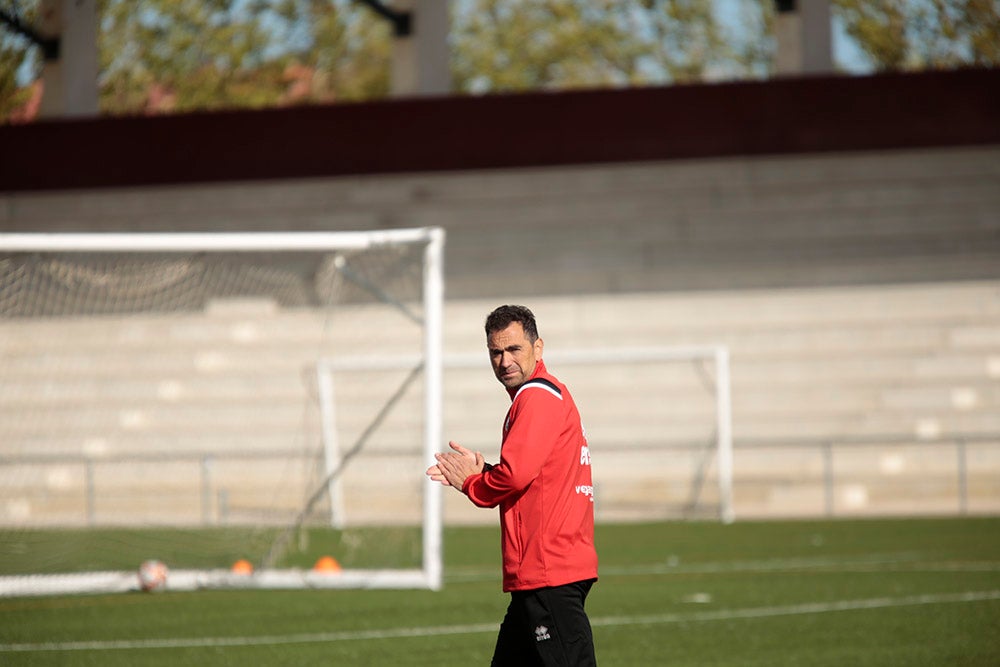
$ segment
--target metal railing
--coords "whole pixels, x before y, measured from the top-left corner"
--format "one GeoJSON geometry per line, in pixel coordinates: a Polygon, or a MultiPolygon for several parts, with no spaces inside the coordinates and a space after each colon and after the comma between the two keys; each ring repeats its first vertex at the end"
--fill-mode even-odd
{"type": "MultiPolygon", "coordinates": [[[[1000,508],[1000,433],[966,433],[927,439],[897,434],[878,436],[827,438],[788,438],[736,439],[733,444],[736,456],[763,450],[779,450],[812,451],[819,456],[819,478],[802,482],[822,487],[822,516],[834,517],[843,513],[837,502],[837,488],[852,476],[838,471],[838,452],[881,448],[882,452],[907,447],[938,449],[934,454],[946,472],[953,468],[955,493],[952,512],[961,516],[970,512],[970,477],[995,479],[995,505],[1000,508]],[[975,444],[996,448],[997,454],[988,461],[985,468],[970,466],[969,448],[975,444]]],[[[321,453],[299,450],[265,450],[249,452],[164,452],[95,457],[83,455],[28,455],[0,456],[0,472],[15,466],[71,466],[82,470],[82,480],[72,486],[81,501],[81,515],[74,521],[91,527],[102,522],[97,505],[102,492],[96,472],[99,467],[127,464],[190,464],[198,481],[192,480],[191,487],[197,490],[200,516],[190,518],[207,526],[227,521],[227,488],[218,483],[215,473],[217,464],[259,461],[296,461],[322,468],[321,453]]],[[[669,446],[647,445],[614,449],[615,456],[645,455],[652,451],[704,452],[711,459],[715,453],[706,451],[705,442],[669,446]]],[[[736,463],[733,486],[737,489],[750,484],[770,483],[756,481],[736,463]]],[[[380,451],[372,453],[379,457],[415,456],[411,451],[380,451]]],[[[5,491],[0,491],[0,500],[10,500],[11,484],[5,484],[5,491]]],[[[705,479],[690,479],[691,489],[702,489],[705,479]]],[[[921,473],[910,473],[905,478],[919,482],[921,473]]],[[[712,466],[704,465],[697,474],[712,474],[705,471],[712,466]]],[[[690,503],[697,503],[699,498],[692,498],[690,503]]],[[[735,512],[740,515],[738,504],[735,512]]]]}
{"type": "MultiPolygon", "coordinates": [[[[858,449],[871,448],[880,446],[893,448],[910,447],[935,448],[952,447],[956,486],[955,511],[962,516],[969,513],[969,471],[968,449],[971,444],[995,445],[1000,451],[1000,433],[961,433],[950,435],[943,435],[933,438],[919,438],[912,435],[848,436],[833,438],[805,439],[738,439],[734,441],[734,450],[743,450],[785,448],[794,449],[819,449],[822,462],[823,512],[826,517],[838,516],[838,511],[835,492],[839,482],[836,470],[836,451],[843,448],[858,449]]],[[[998,454],[996,475],[995,479],[1000,480],[1000,458],[998,454]]],[[[998,481],[996,492],[998,504],[1000,504],[1000,481],[998,481]]]]}

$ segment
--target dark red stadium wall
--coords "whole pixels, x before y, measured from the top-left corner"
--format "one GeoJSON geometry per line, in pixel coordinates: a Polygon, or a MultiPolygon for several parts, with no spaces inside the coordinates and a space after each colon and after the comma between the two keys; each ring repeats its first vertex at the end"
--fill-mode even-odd
{"type": "Polygon", "coordinates": [[[416,99],[284,109],[66,121],[0,126],[0,191],[64,190],[371,174],[507,168],[738,156],[774,155],[994,144],[1000,143],[1000,70],[963,70],[863,77],[796,78],[757,82],[591,91],[416,99]]]}

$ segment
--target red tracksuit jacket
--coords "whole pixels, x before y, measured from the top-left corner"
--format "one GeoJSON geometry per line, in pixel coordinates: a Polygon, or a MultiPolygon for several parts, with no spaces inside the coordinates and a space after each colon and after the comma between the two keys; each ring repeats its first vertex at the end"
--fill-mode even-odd
{"type": "Polygon", "coordinates": [[[503,588],[505,592],[555,586],[597,578],[597,557],[594,545],[593,485],[589,450],[577,408],[567,388],[548,372],[540,359],[531,378],[518,388],[510,390],[512,404],[505,419],[499,464],[466,479],[462,490],[479,507],[500,507],[503,566],[503,588]]]}

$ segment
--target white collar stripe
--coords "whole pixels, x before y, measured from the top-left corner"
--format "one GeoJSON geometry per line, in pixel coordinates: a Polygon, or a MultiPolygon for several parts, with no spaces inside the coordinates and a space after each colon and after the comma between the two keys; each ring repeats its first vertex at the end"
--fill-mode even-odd
{"type": "Polygon", "coordinates": [[[562,400],[561,392],[556,387],[552,386],[547,382],[533,380],[524,384],[519,388],[514,397],[515,399],[525,390],[529,388],[538,388],[547,391],[560,400],[562,400]]]}

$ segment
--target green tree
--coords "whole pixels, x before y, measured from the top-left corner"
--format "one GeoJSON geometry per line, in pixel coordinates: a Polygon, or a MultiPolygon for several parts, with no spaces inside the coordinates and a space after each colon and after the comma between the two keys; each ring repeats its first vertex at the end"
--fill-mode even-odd
{"type": "Polygon", "coordinates": [[[858,45],[875,69],[885,71],[937,68],[952,68],[965,65],[1000,66],[1000,4],[994,0],[833,0],[833,10],[844,23],[846,32],[858,45]]]}
{"type": "Polygon", "coordinates": [[[844,22],[846,33],[854,40],[869,59],[875,68],[881,70],[896,70],[904,67],[909,49],[906,27],[907,20],[906,13],[907,0],[834,0],[833,10],[839,14],[844,22]]]}
{"type": "Polygon", "coordinates": [[[734,76],[742,78],[766,78],[771,71],[776,45],[774,37],[774,28],[776,11],[774,0],[754,0],[739,3],[735,19],[741,27],[740,31],[728,34],[728,45],[732,53],[734,76]]]}
{"type": "Polygon", "coordinates": [[[285,34],[290,36],[284,43],[288,51],[284,59],[289,66],[302,68],[311,78],[310,92],[303,101],[358,100],[384,97],[390,93],[391,46],[391,30],[389,24],[369,10],[351,1],[310,0],[287,0],[279,4],[280,14],[286,25],[285,34]]]}
{"type": "Polygon", "coordinates": [[[15,43],[8,43],[9,39],[0,44],[0,119],[8,118],[14,111],[25,104],[29,95],[29,88],[20,86],[17,80],[17,74],[28,56],[28,50],[15,43]]]}
{"type": "Polygon", "coordinates": [[[505,91],[627,85],[702,80],[734,62],[734,52],[727,48],[726,37],[715,17],[712,0],[649,0],[639,3],[581,0],[468,0],[457,4],[453,16],[453,72],[457,90],[469,92],[505,91]]]}
{"type": "MultiPolygon", "coordinates": [[[[389,23],[353,0],[99,0],[100,103],[103,114],[129,114],[373,99],[389,95],[392,37],[389,23]]],[[[440,0],[452,2],[452,70],[457,92],[492,92],[658,84],[767,76],[773,51],[774,0],[745,0],[727,5],[738,12],[739,29],[729,30],[719,21],[720,0],[440,0]]],[[[995,0],[832,0],[834,13],[877,71],[1000,64],[1000,3],[995,0]]],[[[0,120],[25,103],[30,93],[17,74],[40,69],[40,50],[8,28],[0,27],[0,120]]],[[[0,9],[26,18],[37,8],[38,0],[0,0],[0,9]]]]}
{"type": "Polygon", "coordinates": [[[453,13],[453,79],[458,90],[468,92],[516,91],[629,83],[636,74],[641,51],[631,46],[628,34],[603,5],[597,8],[584,0],[561,0],[550,2],[513,2],[502,0],[470,0],[453,13]]]}
{"type": "Polygon", "coordinates": [[[646,0],[642,4],[642,12],[636,17],[650,32],[648,50],[653,66],[665,72],[667,81],[678,82],[693,82],[722,77],[731,78],[745,75],[749,64],[741,59],[734,47],[734,36],[727,35],[716,19],[713,2],[709,0],[646,0]]]}
{"type": "Polygon", "coordinates": [[[275,86],[273,71],[269,73],[262,58],[269,40],[259,21],[267,5],[262,2],[235,3],[224,0],[146,0],[138,7],[128,0],[102,0],[98,6],[101,28],[99,40],[101,108],[106,113],[129,113],[146,110],[182,111],[240,106],[247,107],[269,106],[277,103],[281,90],[275,86]]]}
{"type": "MultiPolygon", "coordinates": [[[[18,74],[26,67],[34,67],[37,59],[37,49],[33,49],[29,39],[16,33],[8,27],[0,27],[0,122],[8,118],[25,104],[30,96],[30,89],[18,82],[18,74]]],[[[0,10],[6,16],[20,20],[29,26],[34,19],[35,9],[34,5],[24,7],[19,2],[1,2],[0,10]]]]}
{"type": "Polygon", "coordinates": [[[388,94],[390,45],[388,27],[372,13],[345,0],[282,0],[278,2],[217,0],[145,0],[139,12],[129,0],[103,0],[101,7],[101,71],[102,110],[112,113],[126,113],[145,109],[184,110],[242,107],[247,108],[373,98],[388,94]]]}
{"type": "MultiPolygon", "coordinates": [[[[109,114],[176,112],[203,109],[262,107],[302,103],[375,98],[389,93],[390,35],[386,22],[349,0],[98,0],[100,77],[100,111],[109,114]]],[[[5,118],[24,103],[31,91],[17,77],[25,62],[39,59],[38,49],[8,27],[0,27],[0,118],[5,118]]],[[[30,23],[38,0],[8,1],[0,7],[30,23]]]]}

